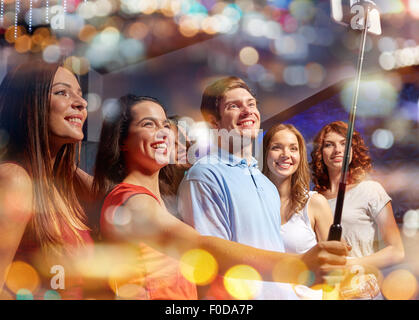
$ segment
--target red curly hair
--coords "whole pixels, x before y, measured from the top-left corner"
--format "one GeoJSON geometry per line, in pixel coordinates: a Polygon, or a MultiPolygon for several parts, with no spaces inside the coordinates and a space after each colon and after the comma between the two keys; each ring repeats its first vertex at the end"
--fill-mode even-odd
{"type": "MultiPolygon", "coordinates": [[[[311,153],[312,161],[310,162],[310,166],[312,173],[312,180],[315,185],[314,190],[321,192],[328,190],[330,187],[330,183],[328,171],[323,159],[323,149],[325,136],[330,132],[334,132],[346,138],[348,125],[342,121],[335,121],[323,127],[314,139],[313,146],[313,150],[311,153]]],[[[360,134],[354,129],[352,141],[352,159],[348,169],[348,184],[352,184],[359,183],[372,168],[372,162],[368,152],[368,148],[365,144],[360,134]]]]}

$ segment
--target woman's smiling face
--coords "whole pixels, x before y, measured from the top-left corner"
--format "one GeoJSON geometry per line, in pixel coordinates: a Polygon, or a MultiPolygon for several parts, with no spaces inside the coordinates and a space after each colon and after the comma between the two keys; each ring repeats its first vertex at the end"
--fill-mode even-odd
{"type": "Polygon", "coordinates": [[[170,159],[170,152],[173,147],[173,134],[170,128],[170,124],[162,107],[157,103],[150,101],[143,101],[134,105],[131,109],[131,114],[132,118],[128,130],[128,135],[123,146],[125,153],[125,159],[130,163],[143,167],[148,170],[154,170],[163,167],[169,163],[170,159]]]}
{"type": "Polygon", "coordinates": [[[300,152],[298,140],[295,134],[289,130],[281,130],[275,133],[270,142],[269,149],[267,153],[267,165],[269,169],[270,173],[278,178],[285,179],[293,175],[297,170],[300,163],[300,152]]]}

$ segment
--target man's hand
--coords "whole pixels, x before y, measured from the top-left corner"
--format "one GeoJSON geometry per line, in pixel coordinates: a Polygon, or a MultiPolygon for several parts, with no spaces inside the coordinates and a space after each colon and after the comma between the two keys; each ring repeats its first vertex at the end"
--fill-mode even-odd
{"type": "Polygon", "coordinates": [[[306,265],[310,271],[314,272],[316,276],[316,283],[322,282],[323,276],[327,275],[330,272],[344,269],[346,262],[346,257],[350,249],[350,246],[343,242],[339,241],[324,241],[319,243],[311,249],[302,255],[302,260],[306,265]]]}

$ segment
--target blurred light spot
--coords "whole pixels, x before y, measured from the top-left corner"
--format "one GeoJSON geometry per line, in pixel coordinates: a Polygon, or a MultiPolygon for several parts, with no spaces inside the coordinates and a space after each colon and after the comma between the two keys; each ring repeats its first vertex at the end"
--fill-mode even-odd
{"type": "Polygon", "coordinates": [[[296,86],[303,85],[307,84],[307,76],[305,68],[302,66],[297,66],[289,66],[284,69],[283,77],[285,82],[286,83],[291,86],[296,86]]]}
{"type": "Polygon", "coordinates": [[[51,290],[49,290],[45,292],[44,296],[44,300],[61,300],[61,296],[57,291],[51,290]]]}
{"type": "Polygon", "coordinates": [[[77,12],[80,16],[86,20],[90,19],[94,17],[95,17],[97,9],[96,2],[88,1],[78,4],[80,5],[77,8],[77,12]]]}
{"type": "Polygon", "coordinates": [[[34,298],[32,292],[30,290],[22,288],[23,289],[19,289],[16,294],[16,300],[33,300],[34,298]]]}
{"type": "Polygon", "coordinates": [[[106,121],[115,121],[120,115],[120,108],[119,104],[118,99],[112,98],[110,99],[106,99],[103,103],[102,109],[103,117],[106,121]]]}
{"type": "Polygon", "coordinates": [[[378,40],[378,47],[381,52],[393,51],[397,49],[397,43],[393,38],[389,37],[383,37],[378,40]]]}
{"type": "Polygon", "coordinates": [[[390,70],[394,68],[396,64],[396,61],[392,53],[388,52],[384,52],[380,54],[379,59],[379,63],[381,67],[385,70],[390,70]]]}
{"type": "Polygon", "coordinates": [[[211,254],[204,250],[197,249],[187,251],[181,258],[180,261],[180,270],[182,274],[186,279],[192,283],[199,285],[207,285],[213,281],[218,271],[218,265],[215,259],[211,254]]]}
{"type": "Polygon", "coordinates": [[[17,27],[17,33],[16,31],[17,38],[15,38],[15,26],[11,26],[6,30],[5,35],[5,40],[9,43],[14,43],[16,39],[17,39],[25,34],[26,34],[26,30],[24,27],[20,26],[17,27]]]}
{"type": "Polygon", "coordinates": [[[309,63],[305,66],[305,70],[307,78],[308,86],[311,87],[317,87],[321,85],[324,80],[326,75],[324,67],[318,63],[312,62],[310,63],[309,63]]]}
{"type": "Polygon", "coordinates": [[[30,50],[32,44],[31,37],[27,35],[22,35],[15,40],[15,50],[20,53],[24,53],[30,50]]]}
{"type": "Polygon", "coordinates": [[[409,210],[404,214],[403,219],[403,234],[408,237],[412,237],[416,235],[416,234],[419,229],[419,210],[409,210]]]}
{"type": "Polygon", "coordinates": [[[144,45],[139,41],[135,39],[125,39],[120,42],[119,49],[120,55],[126,59],[124,60],[128,63],[132,63],[137,61],[144,56],[144,45]]]}
{"type": "Polygon", "coordinates": [[[257,63],[259,59],[259,55],[256,49],[252,47],[247,46],[247,47],[242,48],[239,53],[239,57],[241,62],[246,65],[249,66],[253,65],[257,63]]]}
{"type": "Polygon", "coordinates": [[[376,129],[372,135],[372,141],[374,145],[378,148],[383,149],[387,149],[391,148],[394,142],[394,137],[391,131],[384,129],[376,129]]]}
{"type": "Polygon", "coordinates": [[[382,286],[382,292],[386,299],[391,300],[407,300],[415,298],[417,292],[418,286],[416,278],[411,272],[407,270],[400,269],[392,272],[384,279],[382,286]]]}
{"type": "Polygon", "coordinates": [[[247,300],[255,298],[259,293],[261,289],[262,283],[260,282],[262,279],[259,273],[253,268],[249,266],[245,265],[238,265],[229,269],[226,273],[224,277],[224,285],[229,294],[238,299],[243,300],[247,300]]]}
{"type": "Polygon", "coordinates": [[[309,0],[296,0],[291,2],[289,8],[290,12],[293,16],[295,18],[299,21],[306,22],[310,21],[314,16],[316,12],[316,8],[315,8],[313,3],[309,0]]]}
{"type": "Polygon", "coordinates": [[[147,35],[149,31],[149,27],[145,24],[141,22],[133,22],[128,28],[126,32],[127,37],[135,39],[140,40],[144,39],[147,35]]]}
{"type": "Polygon", "coordinates": [[[88,42],[92,41],[92,40],[97,33],[97,32],[96,28],[92,25],[85,25],[80,31],[78,36],[80,40],[84,42],[88,42]]]}
{"type": "Polygon", "coordinates": [[[408,9],[411,16],[417,19],[419,19],[419,1],[417,0],[409,0],[408,5],[408,9]]]}
{"type": "Polygon", "coordinates": [[[71,54],[75,47],[74,41],[71,38],[67,37],[63,37],[59,40],[58,44],[60,48],[62,56],[68,56],[71,54]]]}
{"type": "Polygon", "coordinates": [[[66,58],[64,62],[65,67],[73,72],[78,75],[83,75],[89,72],[90,66],[89,62],[86,58],[82,57],[71,56],[67,58],[66,58]]]}
{"type": "Polygon", "coordinates": [[[53,63],[58,61],[61,55],[60,47],[57,45],[50,45],[46,47],[43,52],[43,59],[44,61],[49,63],[53,63]]]}
{"type": "Polygon", "coordinates": [[[7,287],[13,292],[16,293],[23,288],[28,290],[33,293],[37,288],[40,282],[38,274],[34,268],[28,264],[24,262],[20,261],[14,261],[8,268],[6,282],[7,287]]]}
{"type": "Polygon", "coordinates": [[[266,71],[264,67],[262,65],[258,64],[255,64],[248,67],[247,72],[248,75],[250,80],[258,82],[263,78],[266,73],[266,71]]]}
{"type": "Polygon", "coordinates": [[[275,282],[286,283],[298,284],[302,284],[308,286],[313,285],[313,276],[304,263],[299,259],[293,257],[281,259],[281,262],[276,265],[272,273],[273,278],[275,282]]]}
{"type": "Polygon", "coordinates": [[[182,35],[186,37],[192,37],[196,35],[199,31],[200,27],[198,20],[192,17],[184,16],[180,19],[179,26],[179,30],[182,35]]]}
{"type": "Polygon", "coordinates": [[[94,93],[88,93],[87,96],[88,108],[88,112],[95,112],[100,109],[101,103],[101,98],[98,94],[94,93]]]}
{"type": "Polygon", "coordinates": [[[109,15],[112,11],[112,5],[110,1],[108,0],[97,0],[96,3],[96,15],[100,17],[104,17],[109,15]]]}
{"type": "Polygon", "coordinates": [[[109,274],[108,281],[110,288],[114,291],[117,296],[124,298],[132,298],[136,297],[142,293],[144,293],[145,276],[140,267],[135,267],[135,265],[124,264],[120,264],[113,267],[109,274]]]}
{"type": "MultiPolygon", "coordinates": [[[[389,81],[381,80],[369,80],[361,81],[359,89],[359,94],[357,106],[357,115],[364,117],[384,117],[390,115],[396,106],[397,105],[398,93],[389,81]]],[[[354,80],[345,85],[341,93],[341,102],[348,113],[351,108],[354,89],[354,80]]]]}

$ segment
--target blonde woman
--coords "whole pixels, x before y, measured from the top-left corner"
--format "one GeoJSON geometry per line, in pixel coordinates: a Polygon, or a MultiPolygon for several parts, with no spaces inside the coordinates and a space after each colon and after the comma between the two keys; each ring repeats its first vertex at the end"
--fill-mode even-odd
{"type": "Polygon", "coordinates": [[[300,132],[291,124],[278,124],[271,128],[264,137],[263,145],[264,147],[264,161],[263,172],[275,185],[280,195],[281,205],[281,234],[283,238],[286,252],[299,253],[304,253],[316,245],[318,241],[323,241],[327,240],[329,228],[332,223],[332,213],[327,201],[323,196],[316,192],[310,192],[309,187],[310,175],[307,158],[306,148],[304,139],[300,132]]]}

